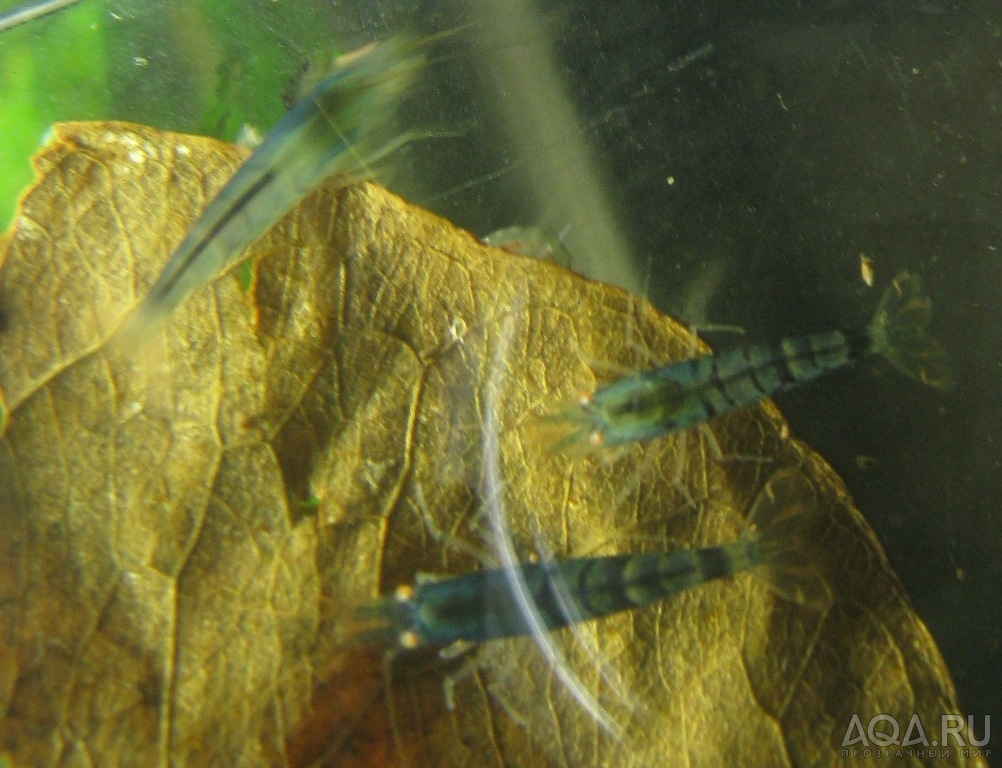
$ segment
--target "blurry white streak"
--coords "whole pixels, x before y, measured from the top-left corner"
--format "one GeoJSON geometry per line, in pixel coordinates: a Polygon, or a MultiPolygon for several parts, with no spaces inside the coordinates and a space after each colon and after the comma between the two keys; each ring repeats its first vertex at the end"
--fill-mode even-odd
{"type": "Polygon", "coordinates": [[[41,2],[29,3],[0,16],[0,32],[55,12],[79,2],[79,0],[42,0],[41,2]]]}
{"type": "Polygon", "coordinates": [[[575,111],[559,72],[551,46],[531,0],[467,0],[472,18],[481,22],[489,41],[479,58],[486,79],[494,88],[496,101],[503,112],[508,131],[521,155],[532,158],[523,171],[537,208],[568,227],[565,246],[575,256],[575,269],[592,278],[612,283],[636,293],[643,286],[627,241],[605,190],[598,163],[578,125],[575,111]]]}
{"type": "MultiPolygon", "coordinates": [[[[534,641],[560,681],[573,698],[603,729],[619,740],[623,737],[623,729],[588,690],[571,668],[565,656],[548,630],[525,581],[520,561],[514,549],[504,509],[499,444],[500,426],[497,421],[499,383],[496,378],[496,372],[503,370],[503,357],[509,345],[514,323],[510,314],[505,322],[491,369],[493,373],[487,382],[485,427],[484,432],[484,506],[488,511],[492,549],[496,552],[500,568],[504,570],[512,594],[516,599],[534,641]]],[[[572,623],[569,628],[599,671],[609,690],[613,691],[621,701],[626,702],[629,698],[613,682],[612,675],[596,652],[587,647],[577,626],[572,623]]],[[[561,599],[562,608],[574,614],[573,601],[565,597],[561,599]]]]}
{"type": "Polygon", "coordinates": [[[713,53],[715,48],[712,43],[707,43],[699,48],[675,59],[666,66],[669,72],[677,73],[681,71],[697,61],[713,53]]]}

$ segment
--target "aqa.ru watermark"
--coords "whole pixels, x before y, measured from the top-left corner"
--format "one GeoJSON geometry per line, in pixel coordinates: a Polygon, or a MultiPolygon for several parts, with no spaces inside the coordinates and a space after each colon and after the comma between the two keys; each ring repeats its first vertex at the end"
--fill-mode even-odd
{"type": "Polygon", "coordinates": [[[865,726],[858,714],[853,714],[841,743],[841,756],[855,758],[909,756],[926,758],[951,757],[954,750],[963,757],[989,757],[992,753],[990,746],[990,716],[985,714],[983,731],[979,736],[975,730],[975,716],[965,718],[956,714],[940,715],[939,731],[927,730],[917,714],[913,714],[904,729],[895,717],[887,714],[878,714],[872,717],[865,726]]]}

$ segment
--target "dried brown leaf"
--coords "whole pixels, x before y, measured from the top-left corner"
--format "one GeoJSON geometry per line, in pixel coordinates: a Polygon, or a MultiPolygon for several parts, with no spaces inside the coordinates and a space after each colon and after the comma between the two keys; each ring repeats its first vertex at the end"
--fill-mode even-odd
{"type": "MultiPolygon", "coordinates": [[[[787,434],[777,411],[768,404],[714,423],[721,461],[698,430],[608,457],[575,460],[548,454],[526,437],[526,420],[595,383],[586,360],[638,364],[626,330],[664,360],[687,353],[688,334],[641,302],[561,269],[481,246],[469,235],[371,185],[317,191],[256,245],[257,271],[250,293],[228,275],[183,303],[145,358],[107,342],[201,208],[244,157],[240,150],[210,141],[121,124],[63,124],[35,161],[40,179],[23,201],[0,267],[0,384],[6,417],[0,444],[0,747],[19,765],[383,765],[401,758],[389,734],[388,697],[401,729],[404,756],[413,765],[820,765],[845,764],[840,745],[852,714],[889,713],[905,724],[915,712],[928,729],[957,704],[942,660],[866,524],[827,464],[787,434]],[[531,638],[495,643],[452,663],[457,709],[444,709],[442,663],[432,655],[397,658],[387,698],[380,655],[339,649],[335,631],[347,610],[425,572],[460,572],[477,565],[450,543],[433,538],[414,495],[420,486],[436,528],[481,546],[474,523],[487,498],[504,512],[515,543],[544,542],[557,555],[711,545],[734,539],[753,493],[777,467],[799,465],[816,489],[820,509],[816,560],[832,589],[833,603],[821,612],[786,603],[750,576],[709,584],[652,608],[553,635],[571,670],[624,731],[618,741],[572,698],[531,638]],[[588,652],[603,660],[606,677],[599,679],[588,652]],[[631,697],[624,709],[608,682],[631,697]]],[[[935,765],[966,763],[957,749],[935,765]]]]}

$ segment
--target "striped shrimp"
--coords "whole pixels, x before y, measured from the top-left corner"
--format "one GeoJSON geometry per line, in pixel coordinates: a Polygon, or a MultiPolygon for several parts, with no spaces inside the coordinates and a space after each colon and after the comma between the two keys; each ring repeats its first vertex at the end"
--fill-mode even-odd
{"type": "Polygon", "coordinates": [[[641,608],[712,580],[755,570],[782,597],[810,607],[823,607],[828,597],[827,586],[811,566],[809,536],[814,510],[812,495],[804,477],[792,469],[777,472],[757,496],[748,515],[746,526],[739,539],[724,545],[689,550],[590,557],[519,564],[516,568],[492,568],[443,579],[420,578],[412,585],[400,586],[393,594],[356,609],[354,618],[359,622],[355,642],[404,650],[474,643],[550,631],[624,611],[641,608]]]}
{"type": "Polygon", "coordinates": [[[209,204],[170,257],[155,282],[124,326],[125,338],[140,338],[155,329],[173,308],[189,295],[241,258],[243,250],[273,226],[291,207],[334,173],[349,176],[365,169],[374,152],[380,151],[377,135],[386,127],[402,97],[419,75],[424,63],[413,43],[398,37],[380,44],[371,44],[337,61],[337,68],[294,105],[209,204]]]}
{"type": "Polygon", "coordinates": [[[771,345],[753,345],[689,359],[630,376],[581,396],[576,404],[560,412],[541,417],[538,424],[549,434],[558,433],[550,448],[561,450],[583,445],[595,449],[647,440],[703,423],[780,392],[788,391],[834,370],[873,356],[883,357],[904,374],[930,386],[945,387],[952,383],[943,346],[926,332],[931,314],[931,302],[923,293],[919,277],[903,271],[888,286],[870,324],[862,330],[831,332],[786,339],[771,345]]]}
{"type": "Polygon", "coordinates": [[[812,537],[818,519],[813,488],[797,469],[776,472],[754,500],[740,538],[722,546],[668,552],[588,557],[520,563],[500,554],[502,566],[440,579],[421,576],[388,595],[356,608],[342,625],[341,642],[346,647],[370,646],[384,649],[384,672],[391,731],[401,757],[406,754],[392,696],[392,672],[396,659],[424,650],[436,650],[449,669],[442,683],[446,709],[464,719],[465,710],[456,706],[455,684],[478,671],[486,674],[486,690],[536,748],[572,764],[586,764],[590,743],[555,745],[549,729],[563,723],[592,721],[605,743],[629,750],[659,728],[657,716],[626,682],[634,673],[620,668],[616,658],[606,658],[587,627],[603,632],[594,622],[617,613],[638,610],[709,581],[752,572],[779,596],[813,610],[823,610],[831,599],[828,587],[812,559],[812,537]],[[549,696],[546,678],[559,679],[561,694],[544,714],[536,710],[549,696]],[[468,651],[477,653],[457,667],[449,663],[468,651]],[[524,679],[525,669],[535,671],[531,680],[524,679]]]}

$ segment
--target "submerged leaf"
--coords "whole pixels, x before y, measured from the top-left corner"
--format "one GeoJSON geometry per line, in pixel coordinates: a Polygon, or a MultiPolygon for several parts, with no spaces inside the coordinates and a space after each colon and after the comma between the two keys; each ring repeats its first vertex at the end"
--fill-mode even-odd
{"type": "MultiPolygon", "coordinates": [[[[244,156],[226,144],[121,124],[64,124],[35,162],[40,179],[24,199],[0,267],[0,533],[0,750],[21,765],[384,765],[402,757],[411,765],[833,765],[858,762],[840,746],[853,717],[888,713],[904,726],[915,713],[929,731],[958,706],[945,666],[870,530],[827,465],[789,434],[769,403],[715,422],[710,433],[695,431],[617,453],[574,459],[548,453],[528,438],[531,419],[595,383],[586,360],[638,366],[637,339],[663,361],[689,351],[688,333],[630,296],[557,267],[497,251],[372,185],[322,189],[305,200],[254,247],[255,273],[249,293],[231,273],[196,294],[171,317],[145,360],[107,342],[198,213],[244,156]],[[566,665],[554,670],[531,637],[496,643],[447,663],[429,654],[396,658],[388,694],[381,655],[340,647],[338,633],[349,610],[425,573],[454,573],[478,566],[453,540],[484,546],[478,526],[488,508],[520,548],[544,547],[552,556],[712,545],[735,539],[754,493],[779,467],[799,466],[816,492],[819,516],[813,557],[833,596],[823,611],[787,603],[750,576],[705,585],[658,606],[553,635],[566,665]],[[616,731],[605,729],[568,689],[569,679],[613,718],[616,731]],[[456,709],[446,709],[441,684],[452,674],[456,709]],[[401,755],[390,734],[390,711],[399,725],[401,755]]],[[[890,762],[963,764],[955,748],[948,757],[891,757],[890,762]]]]}

